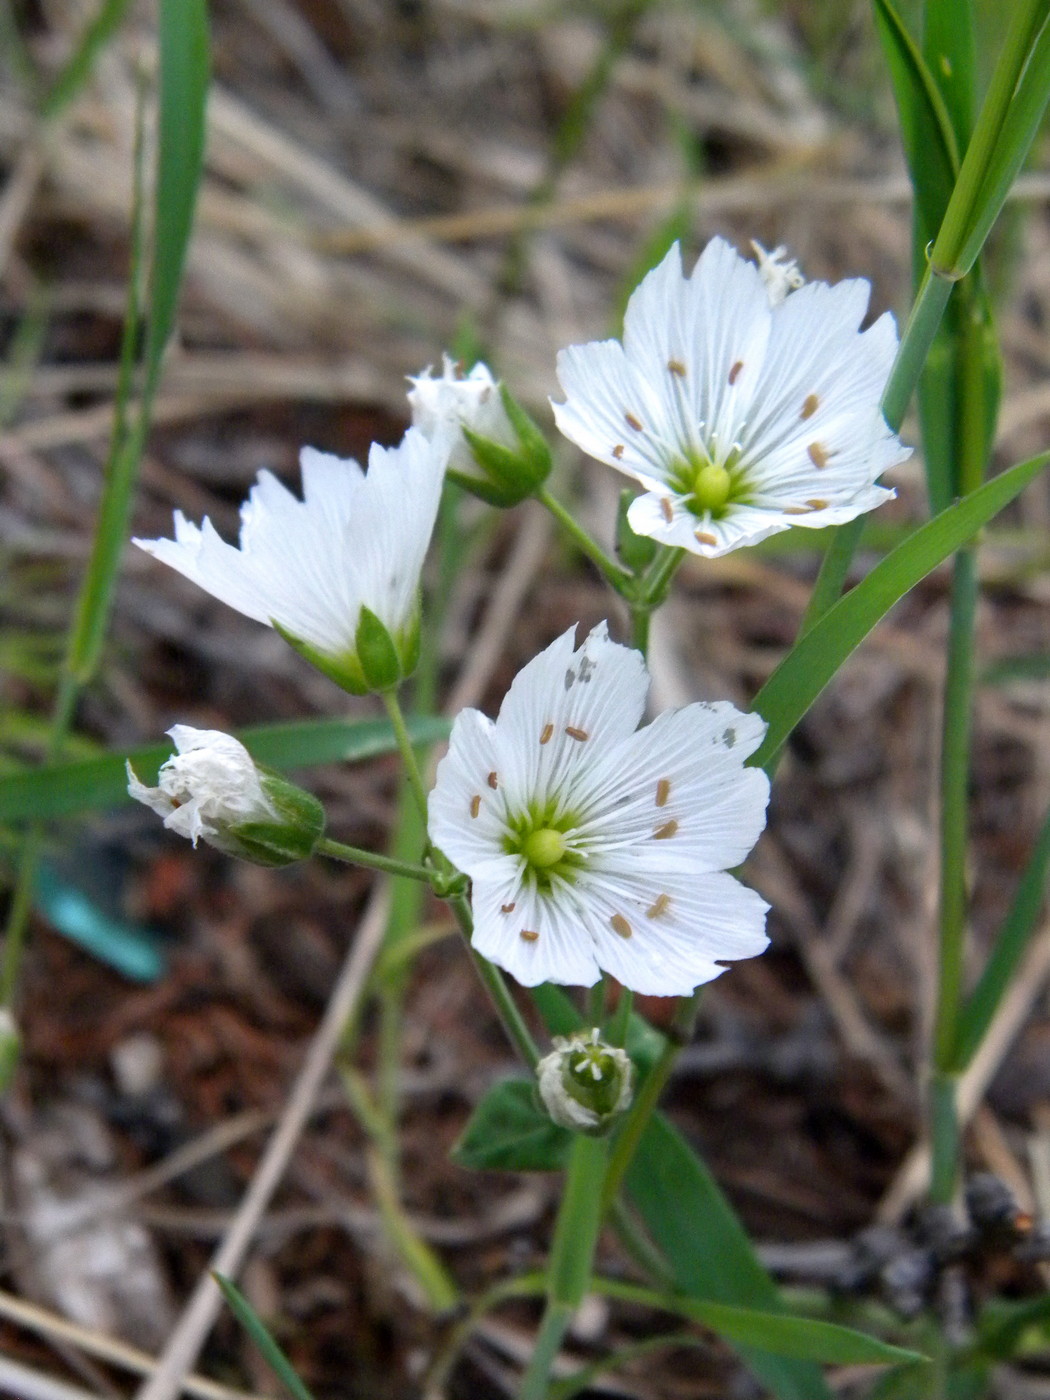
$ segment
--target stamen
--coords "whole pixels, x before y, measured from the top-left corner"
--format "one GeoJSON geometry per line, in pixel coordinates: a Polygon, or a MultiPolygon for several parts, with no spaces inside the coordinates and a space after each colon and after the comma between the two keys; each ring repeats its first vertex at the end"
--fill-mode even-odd
{"type": "Polygon", "coordinates": [[[612,455],[618,460],[622,459],[625,449],[625,444],[616,444],[612,450],[612,455]]]}
{"type": "Polygon", "coordinates": [[[807,501],[808,507],[813,511],[823,510],[827,508],[829,504],[828,501],[820,499],[814,499],[807,501]]]}
{"type": "Polygon", "coordinates": [[[668,778],[661,778],[657,783],[655,803],[657,807],[661,807],[665,806],[669,798],[671,787],[671,780],[668,778]]]}
{"type": "Polygon", "coordinates": [[[668,371],[680,378],[685,378],[687,373],[686,365],[681,360],[675,359],[670,359],[667,364],[668,371]]]}
{"type": "Polygon", "coordinates": [[[633,931],[629,922],[623,915],[617,913],[611,916],[610,923],[612,929],[622,938],[627,939],[632,936],[633,931]]]}
{"type": "Polygon", "coordinates": [[[728,382],[730,386],[734,386],[744,366],[744,362],[738,359],[732,366],[728,375],[728,382]]]}
{"type": "Polygon", "coordinates": [[[471,817],[476,819],[479,814],[481,803],[481,798],[480,794],[476,794],[471,798],[470,809],[471,817]]]}
{"type": "Polygon", "coordinates": [[[547,744],[553,735],[554,729],[553,723],[548,722],[545,726],[541,733],[539,741],[541,745],[547,744]]]}
{"type": "Polygon", "coordinates": [[[654,919],[666,912],[670,905],[670,896],[665,893],[661,893],[646,911],[646,917],[650,919],[654,919]]]}
{"type": "Polygon", "coordinates": [[[699,543],[712,545],[717,545],[719,539],[714,534],[697,529],[693,534],[699,543]]]}
{"type": "Polygon", "coordinates": [[[798,516],[810,513],[810,507],[808,506],[794,506],[784,507],[784,515],[798,516]]]}
{"type": "Polygon", "coordinates": [[[643,431],[643,424],[632,412],[625,412],[625,420],[629,426],[637,431],[643,431]]]}
{"type": "Polygon", "coordinates": [[[660,499],[660,508],[665,520],[668,524],[673,523],[674,516],[673,511],[673,503],[669,497],[664,497],[660,499]]]}
{"type": "Polygon", "coordinates": [[[516,902],[510,902],[512,903],[505,904],[501,906],[501,913],[508,914],[514,910],[516,906],[516,902]]]}
{"type": "Polygon", "coordinates": [[[582,729],[572,726],[566,726],[565,733],[570,737],[579,742],[587,741],[590,737],[588,732],[582,729]]]}
{"type": "Polygon", "coordinates": [[[524,941],[531,943],[536,942],[539,938],[539,932],[535,930],[525,929],[520,930],[520,938],[524,941]]]}
{"type": "Polygon", "coordinates": [[[488,775],[487,780],[488,786],[495,791],[498,787],[498,775],[496,771],[491,771],[488,775]]]}
{"type": "Polygon", "coordinates": [[[820,402],[818,395],[814,393],[810,393],[804,401],[800,414],[801,420],[806,420],[813,416],[819,406],[820,402]]]}
{"type": "Polygon", "coordinates": [[[655,830],[654,835],[654,839],[669,839],[675,835],[679,828],[679,824],[677,820],[672,819],[655,830]]]}
{"type": "Polygon", "coordinates": [[[818,470],[822,470],[827,466],[829,459],[829,455],[826,449],[818,442],[813,442],[807,448],[807,453],[812,463],[818,470]]]}

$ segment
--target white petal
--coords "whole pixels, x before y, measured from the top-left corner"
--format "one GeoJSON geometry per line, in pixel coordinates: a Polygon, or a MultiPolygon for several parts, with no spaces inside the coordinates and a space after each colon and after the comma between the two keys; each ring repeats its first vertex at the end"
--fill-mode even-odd
{"type": "Polygon", "coordinates": [[[637,877],[609,874],[589,880],[588,901],[592,916],[591,927],[600,966],[634,991],[655,995],[686,995],[723,972],[716,960],[755,956],[768,944],[764,931],[766,904],[758,894],[723,872],[694,876],[670,873],[637,877]],[[620,930],[631,928],[626,938],[620,930]]]}
{"type": "Polygon", "coordinates": [[[641,653],[610,641],[604,622],[591,632],[577,651],[574,647],[575,628],[570,629],[518,673],[499,711],[496,760],[508,809],[521,812],[531,801],[541,807],[551,796],[566,792],[570,776],[583,770],[607,747],[634,732],[644,711],[649,679],[641,653]]]}
{"type": "Polygon", "coordinates": [[[656,489],[665,482],[668,462],[676,453],[676,436],[667,424],[667,409],[657,391],[628,360],[620,343],[612,340],[565,348],[557,356],[557,374],[567,401],[561,404],[551,401],[556,424],[560,431],[588,454],[656,489]],[[654,436],[664,442],[664,447],[654,446],[654,436]]]}
{"type": "Polygon", "coordinates": [[[504,800],[500,785],[493,722],[477,710],[467,709],[456,716],[446,754],[438,765],[435,785],[429,796],[428,830],[432,840],[459,869],[473,878],[492,877],[493,867],[502,870],[507,859],[504,842],[509,830],[504,819],[504,800]]]}
{"type": "Polygon", "coordinates": [[[685,509],[679,499],[673,500],[673,520],[668,524],[661,497],[649,494],[636,498],[628,509],[628,522],[636,533],[653,538],[668,545],[681,547],[704,557],[718,557],[744,545],[751,545],[791,527],[798,520],[785,516],[782,509],[760,509],[750,506],[732,505],[721,519],[700,519],[685,509]]]}
{"type": "Polygon", "coordinates": [[[586,814],[574,837],[573,848],[590,853],[595,866],[608,869],[610,857],[631,862],[631,869],[676,869],[698,873],[729,869],[745,859],[765,825],[770,783],[762,769],[744,766],[744,760],[757,750],[767,728],[760,715],[742,713],[728,701],[713,704],[697,703],[664,714],[612,750],[574,786],[574,797],[586,814]]]}
{"type": "Polygon", "coordinates": [[[546,981],[570,985],[590,986],[601,976],[592,943],[574,915],[573,902],[554,893],[544,896],[514,880],[501,882],[476,882],[473,891],[475,930],[471,941],[479,953],[509,972],[521,985],[534,986],[546,981]]]}

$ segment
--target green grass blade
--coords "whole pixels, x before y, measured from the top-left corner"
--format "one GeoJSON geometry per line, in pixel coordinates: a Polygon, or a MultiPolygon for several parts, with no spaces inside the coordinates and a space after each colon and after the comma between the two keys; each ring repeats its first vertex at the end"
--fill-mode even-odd
{"type": "Polygon", "coordinates": [[[46,119],[54,119],[76,97],[88,79],[98,55],[118,29],[129,7],[129,0],[104,0],[96,16],[85,28],[72,55],[48,91],[40,106],[41,115],[46,119]]]}
{"type": "Polygon", "coordinates": [[[243,1327],[262,1356],[281,1382],[296,1400],[313,1400],[311,1393],[295,1372],[289,1361],[249,1302],[230,1280],[221,1274],[212,1274],[227,1304],[243,1327]]]}
{"type": "Polygon", "coordinates": [[[957,264],[966,271],[972,265],[1004,203],[1010,188],[1026,160],[1032,144],[1040,128],[1050,94],[1050,24],[1046,24],[1039,36],[1001,129],[999,138],[976,197],[968,232],[957,257],[957,264]]]}
{"type": "Polygon", "coordinates": [[[594,1279],[595,1290],[608,1296],[670,1312],[704,1326],[735,1345],[761,1347],[782,1356],[825,1364],[848,1365],[912,1364],[925,1362],[929,1359],[920,1353],[894,1345],[847,1327],[780,1312],[771,1312],[719,1303],[703,1302],[673,1294],[662,1294],[648,1287],[611,1280],[594,1279]]]}
{"type": "MultiPolygon", "coordinates": [[[[77,762],[64,762],[0,777],[0,821],[49,820],[118,805],[127,798],[124,759],[129,759],[142,781],[153,783],[159,765],[172,754],[171,742],[139,748],[128,754],[112,754],[77,762]]],[[[390,724],[385,720],[346,721],[338,718],[257,726],[243,729],[237,735],[259,763],[283,769],[303,768],[330,762],[354,762],[394,751],[396,744],[390,724]]],[[[435,743],[448,736],[450,724],[441,718],[423,717],[409,721],[409,733],[420,743],[435,743]]]]}
{"type": "Polygon", "coordinates": [[[939,87],[919,49],[890,0],[874,0],[877,28],[889,69],[899,116],[902,141],[913,184],[921,222],[932,236],[939,226],[953,190],[959,166],[959,155],[951,117],[939,87]]]}
{"type": "Polygon", "coordinates": [[[1011,906],[997,937],[990,957],[975,987],[959,1015],[956,1028],[956,1044],[953,1058],[955,1067],[961,1071],[969,1064],[980,1045],[1007,988],[1016,973],[1038,923],[1043,906],[1050,866],[1050,811],[1048,811],[1028,863],[1020,880],[1011,906]]]}
{"type": "Polygon", "coordinates": [[[923,11],[922,53],[926,64],[939,89],[959,147],[964,148],[970,139],[975,117],[977,93],[977,46],[973,0],[925,0],[923,11]]]}
{"type": "Polygon", "coordinates": [[[881,561],[856,587],[826,612],[794,646],[755,697],[752,707],[768,721],[767,736],[752,762],[763,767],[772,764],[789,735],[849,655],[879,621],[912,587],[965,543],[1050,463],[1049,453],[1010,468],[928,522],[881,561]]]}
{"type": "MultiPolygon", "coordinates": [[[[779,1296],[774,1283],[758,1259],[746,1233],[713,1177],[673,1126],[659,1113],[649,1123],[625,1178],[628,1191],[652,1238],[668,1260],[677,1289],[694,1301],[721,1303],[773,1313],[779,1308],[779,1296]]],[[[779,1356],[746,1342],[732,1342],[749,1367],[780,1400],[828,1400],[829,1392],[820,1372],[813,1363],[779,1356]]]]}

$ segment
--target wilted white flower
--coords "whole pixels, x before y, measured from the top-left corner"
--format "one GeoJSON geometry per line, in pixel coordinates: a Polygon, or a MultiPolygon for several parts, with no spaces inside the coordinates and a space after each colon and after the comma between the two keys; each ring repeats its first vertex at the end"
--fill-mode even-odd
{"type": "MultiPolygon", "coordinates": [[[[623,342],[611,340],[570,347],[558,354],[558,374],[567,402],[553,405],[558,428],[586,452],[638,481],[647,492],[632,503],[627,516],[635,533],[700,554],[715,557],[797,525],[815,528],[843,523],[889,500],[895,493],[875,484],[880,474],[910,455],[884,422],[879,404],[897,348],[896,324],[888,313],[861,332],[870,292],[867,281],[809,282],[772,304],[769,277],[720,238],[710,241],[690,278],[684,277],[677,244],[635,290],[626,309],[623,342]]],[[[777,266],[776,278],[786,278],[792,269],[777,266]]]]}
{"type": "Polygon", "coordinates": [[[448,464],[452,469],[468,475],[477,473],[473,452],[462,433],[463,428],[506,447],[516,449],[517,439],[502,400],[501,386],[485,363],[477,362],[469,372],[464,373],[461,364],[444,354],[442,375],[434,376],[430,367],[417,377],[408,377],[412,387],[408,393],[413,423],[428,436],[443,434],[451,439],[452,446],[448,464]]]}
{"type": "Polygon", "coordinates": [[[597,1027],[589,1033],[579,1032],[571,1037],[554,1037],[553,1050],[536,1064],[538,1090],[551,1119],[560,1126],[592,1135],[606,1132],[631,1103],[633,1084],[633,1064],[623,1049],[603,1043],[597,1027]]]}
{"type": "Polygon", "coordinates": [[[313,851],[324,829],[324,812],[317,798],[259,767],[239,740],[223,732],[176,724],[168,732],[178,751],[161,766],[156,787],[145,786],[127,763],[128,793],[162,817],[165,827],[191,840],[195,847],[200,839],[225,852],[266,865],[279,865],[303,858],[313,851]]]}
{"type": "Polygon", "coordinates": [[[545,479],[551,470],[550,448],[541,432],[484,363],[479,362],[467,373],[445,354],[442,375],[434,378],[430,369],[409,381],[413,386],[408,395],[414,424],[429,436],[439,436],[452,443],[448,475],[460,485],[494,506],[510,507],[529,497],[545,479]]]}
{"type": "Polygon", "coordinates": [[[788,249],[782,245],[769,252],[755,240],[751,240],[751,247],[755,254],[759,273],[764,283],[770,304],[775,307],[785,300],[790,292],[802,288],[806,280],[799,268],[796,260],[788,258],[788,249]]]}
{"type": "Polygon", "coordinates": [[[304,498],[302,502],[271,474],[263,470],[242,509],[239,548],[224,542],[206,517],[201,528],[175,512],[175,539],[135,540],[136,544],[243,614],[276,628],[293,646],[344,687],[356,693],[388,688],[413,669],[418,648],[418,595],[420,574],[437,513],[449,443],[439,435],[429,438],[413,427],[397,448],[371,447],[367,475],[357,462],[306,448],[300,453],[304,498]]]}
{"type": "Polygon", "coordinates": [[[694,704],[665,713],[639,731],[649,682],[641,653],[611,642],[602,623],[576,651],[572,628],[521,670],[505,698],[496,723],[471,708],[458,715],[430,800],[430,837],[473,882],[474,947],[529,986],[548,981],[591,986],[603,968],[632,990],[659,995],[685,994],[724,971],[718,960],[753,956],[765,948],[763,899],[725,872],[744,859],[764,825],[769,786],[763,771],[743,766],[766,732],[764,720],[726,703],[694,704]]]}

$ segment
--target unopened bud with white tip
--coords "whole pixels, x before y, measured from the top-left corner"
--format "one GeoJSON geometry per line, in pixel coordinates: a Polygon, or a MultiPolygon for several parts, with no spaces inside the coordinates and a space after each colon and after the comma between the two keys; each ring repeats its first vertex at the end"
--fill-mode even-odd
{"type": "Polygon", "coordinates": [[[555,1037],[553,1051],[540,1060],[536,1068],[539,1093],[552,1120],[560,1126],[590,1135],[599,1136],[609,1131],[616,1120],[631,1104],[633,1089],[633,1065],[625,1050],[602,1042],[596,1027],[589,1033],[579,1032],[569,1038],[555,1037]]]}
{"type": "Polygon", "coordinates": [[[162,817],[166,827],[191,840],[195,847],[200,839],[228,854],[267,866],[282,866],[311,855],[324,832],[325,816],[321,803],[309,793],[257,765],[241,742],[221,731],[203,730],[177,724],[168,731],[178,750],[161,767],[156,788],[143,784],[127,763],[128,793],[162,817]]]}

